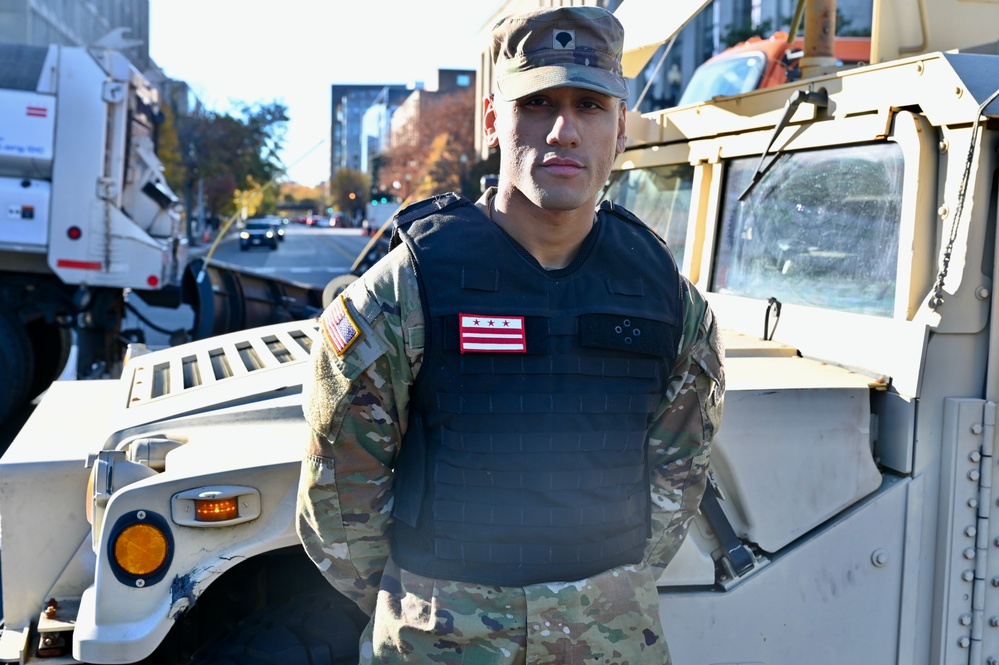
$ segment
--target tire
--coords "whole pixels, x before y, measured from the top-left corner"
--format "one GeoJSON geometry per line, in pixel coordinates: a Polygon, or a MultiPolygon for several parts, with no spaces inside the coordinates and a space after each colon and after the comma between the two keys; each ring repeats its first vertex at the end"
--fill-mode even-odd
{"type": "Polygon", "coordinates": [[[338,295],[358,278],[355,275],[348,273],[332,279],[324,288],[322,296],[323,309],[329,306],[338,295]]]}
{"type": "Polygon", "coordinates": [[[34,367],[33,378],[29,388],[28,399],[33,399],[43,392],[61,375],[67,364],[73,343],[73,336],[70,330],[53,323],[46,323],[43,319],[27,324],[26,329],[32,348],[34,367]]]}
{"type": "Polygon", "coordinates": [[[188,665],[355,665],[358,660],[358,643],[360,635],[368,619],[353,603],[336,594],[331,589],[304,593],[294,597],[282,605],[257,612],[240,622],[234,630],[196,652],[188,665]]]}
{"type": "Polygon", "coordinates": [[[30,340],[25,329],[14,315],[0,310],[0,422],[4,421],[10,414],[24,406],[29,396],[29,392],[34,380],[34,359],[30,340]]]}

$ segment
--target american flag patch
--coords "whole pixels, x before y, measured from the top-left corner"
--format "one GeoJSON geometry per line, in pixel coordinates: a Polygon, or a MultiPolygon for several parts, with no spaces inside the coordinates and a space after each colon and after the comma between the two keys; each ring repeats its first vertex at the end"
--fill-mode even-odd
{"type": "Polygon", "coordinates": [[[526,337],[523,316],[500,316],[465,314],[459,314],[460,353],[473,352],[491,352],[526,353],[526,337]]]}
{"type": "Polygon", "coordinates": [[[323,330],[327,339],[338,355],[342,356],[360,336],[360,330],[348,311],[342,293],[325,311],[322,318],[323,330]]]}

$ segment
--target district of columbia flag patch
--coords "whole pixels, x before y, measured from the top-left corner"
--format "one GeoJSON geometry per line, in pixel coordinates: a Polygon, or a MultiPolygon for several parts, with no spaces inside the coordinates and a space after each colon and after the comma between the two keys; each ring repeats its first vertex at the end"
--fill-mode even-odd
{"type": "Polygon", "coordinates": [[[327,339],[338,355],[342,356],[360,336],[360,330],[352,317],[345,303],[342,293],[325,311],[322,318],[322,328],[327,339]]]}
{"type": "Polygon", "coordinates": [[[504,316],[465,314],[459,314],[460,353],[477,352],[485,352],[526,353],[526,337],[523,316],[504,316]]]}

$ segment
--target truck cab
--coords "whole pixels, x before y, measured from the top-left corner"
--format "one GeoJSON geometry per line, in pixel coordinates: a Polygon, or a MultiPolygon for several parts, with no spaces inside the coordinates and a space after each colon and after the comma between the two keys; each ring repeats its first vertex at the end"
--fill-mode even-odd
{"type": "MultiPolygon", "coordinates": [[[[756,36],[726,49],[697,67],[680,98],[678,106],[707,101],[715,97],[743,94],[753,90],[775,86],[797,80],[801,77],[800,62],[803,55],[803,38],[790,39],[787,32],[777,31],[766,39],[756,36]]],[[[865,64],[870,61],[870,39],[865,37],[836,37],[834,44],[834,56],[836,60],[836,67],[843,68],[865,64]]]]}

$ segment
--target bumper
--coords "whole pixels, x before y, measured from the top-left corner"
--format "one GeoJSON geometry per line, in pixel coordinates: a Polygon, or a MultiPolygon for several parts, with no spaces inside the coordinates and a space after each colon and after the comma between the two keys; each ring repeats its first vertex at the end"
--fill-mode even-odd
{"type": "Polygon", "coordinates": [[[85,591],[82,597],[73,638],[73,658],[79,662],[111,664],[135,663],[148,656],[167,634],[173,622],[161,620],[170,611],[168,598],[159,611],[142,615],[133,621],[98,625],[96,619],[97,595],[95,588],[91,587],[85,591]]]}

